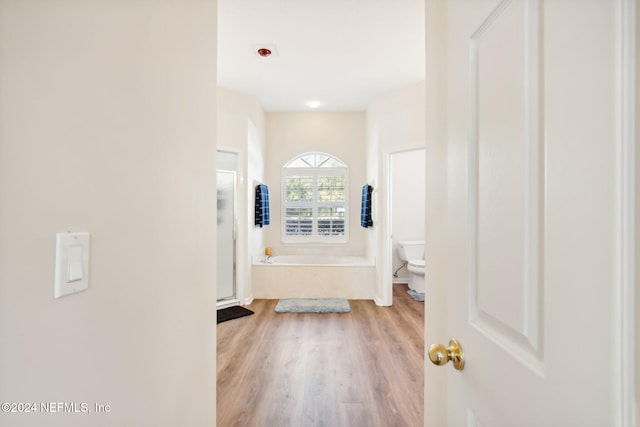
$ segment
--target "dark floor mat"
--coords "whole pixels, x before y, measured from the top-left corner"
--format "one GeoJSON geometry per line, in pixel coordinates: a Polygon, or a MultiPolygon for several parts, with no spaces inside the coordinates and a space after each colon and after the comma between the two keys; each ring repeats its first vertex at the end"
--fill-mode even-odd
{"type": "Polygon", "coordinates": [[[240,306],[234,306],[227,308],[217,310],[217,323],[221,323],[230,320],[254,314],[254,312],[250,310],[240,306]]]}

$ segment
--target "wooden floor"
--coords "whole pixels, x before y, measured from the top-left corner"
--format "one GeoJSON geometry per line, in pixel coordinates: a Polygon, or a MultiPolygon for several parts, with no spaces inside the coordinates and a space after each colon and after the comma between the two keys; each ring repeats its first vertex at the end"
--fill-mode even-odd
{"type": "Polygon", "coordinates": [[[412,300],[406,292],[407,285],[394,285],[394,307],[378,307],[372,301],[350,300],[351,312],[346,314],[275,313],[276,300],[256,300],[248,307],[256,314],[222,323],[217,326],[217,426],[306,427],[310,426],[345,427],[402,426],[417,427],[423,425],[424,303],[412,300]]]}

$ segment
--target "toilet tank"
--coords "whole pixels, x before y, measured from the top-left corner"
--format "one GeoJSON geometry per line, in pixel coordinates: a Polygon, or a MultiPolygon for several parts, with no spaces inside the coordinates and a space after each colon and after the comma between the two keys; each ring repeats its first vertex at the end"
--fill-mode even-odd
{"type": "Polygon", "coordinates": [[[417,260],[424,259],[424,241],[398,241],[398,254],[401,260],[406,261],[413,260],[417,260]]]}

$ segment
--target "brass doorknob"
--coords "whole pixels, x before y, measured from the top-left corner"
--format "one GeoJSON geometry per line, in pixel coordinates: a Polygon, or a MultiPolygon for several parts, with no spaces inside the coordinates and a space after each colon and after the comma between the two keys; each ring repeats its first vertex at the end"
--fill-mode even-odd
{"type": "Polygon", "coordinates": [[[428,352],[429,358],[434,365],[441,366],[446,365],[449,361],[453,361],[453,365],[456,370],[462,370],[464,367],[464,354],[460,345],[457,339],[451,338],[449,342],[449,348],[441,344],[434,344],[429,347],[428,352]]]}

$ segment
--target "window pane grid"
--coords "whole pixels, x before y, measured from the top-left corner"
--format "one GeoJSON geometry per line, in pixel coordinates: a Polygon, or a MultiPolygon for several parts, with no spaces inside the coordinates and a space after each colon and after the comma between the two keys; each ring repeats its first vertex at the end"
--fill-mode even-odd
{"type": "Polygon", "coordinates": [[[321,208],[318,208],[318,234],[326,236],[339,236],[344,235],[345,231],[344,213],[345,209],[342,207],[325,207],[321,208]]]}
{"type": "Polygon", "coordinates": [[[285,231],[287,235],[294,236],[310,236],[313,232],[313,209],[309,207],[287,207],[285,214],[285,231]]]}
{"type": "Polygon", "coordinates": [[[345,180],[343,176],[319,176],[317,183],[317,200],[319,203],[328,202],[345,202],[345,180]]]}
{"type": "Polygon", "coordinates": [[[283,167],[287,168],[291,168],[295,167],[300,168],[346,168],[346,165],[341,161],[324,153],[306,153],[291,160],[283,167]]]}
{"type": "Polygon", "coordinates": [[[345,237],[347,225],[347,168],[342,162],[330,156],[320,153],[307,153],[290,161],[283,169],[283,236],[291,237],[296,241],[320,241],[326,239],[331,240],[345,237]]]}
{"type": "Polygon", "coordinates": [[[287,176],[286,179],[285,190],[286,188],[285,201],[290,202],[311,201],[313,198],[313,176],[287,176]]]}

